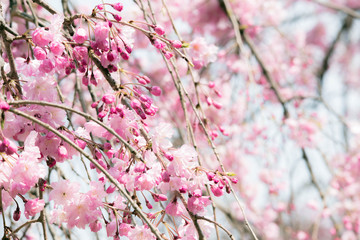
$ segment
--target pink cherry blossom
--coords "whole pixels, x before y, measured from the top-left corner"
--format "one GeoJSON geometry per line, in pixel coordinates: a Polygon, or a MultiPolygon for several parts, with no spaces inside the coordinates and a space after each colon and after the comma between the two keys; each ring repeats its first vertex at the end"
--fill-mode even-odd
{"type": "Polygon", "coordinates": [[[35,198],[37,199],[28,200],[25,204],[25,211],[24,213],[26,218],[29,218],[29,216],[34,216],[38,213],[43,210],[45,203],[43,199],[41,199],[35,198]]]}

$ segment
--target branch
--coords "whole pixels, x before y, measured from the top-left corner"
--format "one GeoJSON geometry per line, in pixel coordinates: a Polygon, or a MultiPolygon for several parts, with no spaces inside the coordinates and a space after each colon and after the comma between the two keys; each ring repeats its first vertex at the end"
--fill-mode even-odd
{"type": "Polygon", "coordinates": [[[13,55],[11,49],[11,41],[8,37],[6,27],[5,29],[6,24],[2,14],[2,6],[0,3],[0,32],[4,45],[8,60],[10,68],[10,72],[8,75],[11,80],[15,80],[15,82],[16,88],[18,92],[18,95],[21,99],[22,94],[22,90],[17,72],[13,55]]]}
{"type": "Polygon", "coordinates": [[[274,92],[278,100],[282,106],[285,118],[289,118],[289,113],[286,107],[286,102],[281,95],[275,81],[269,71],[264,62],[260,56],[259,52],[256,47],[251,38],[245,32],[240,30],[240,25],[234,14],[230,4],[229,4],[228,0],[219,0],[220,7],[224,10],[231,22],[233,26],[237,43],[241,51],[244,52],[244,48],[241,36],[243,37],[244,41],[248,46],[256,59],[270,87],[274,92]]]}
{"type": "Polygon", "coordinates": [[[217,222],[210,219],[206,218],[202,216],[197,216],[197,219],[199,219],[207,221],[216,225],[226,232],[226,233],[229,237],[231,240],[235,240],[231,232],[228,230],[223,226],[217,222]]]}
{"type": "MultiPolygon", "coordinates": [[[[302,158],[303,158],[305,162],[310,175],[312,184],[313,184],[318,192],[323,203],[324,208],[328,208],[325,195],[316,179],[311,165],[308,157],[304,148],[301,148],[302,154],[302,158]]],[[[339,227],[334,218],[331,214],[330,216],[330,219],[336,230],[337,237],[338,236],[340,236],[340,231],[339,227]]]]}
{"type": "Polygon", "coordinates": [[[355,18],[360,18],[360,13],[359,13],[352,9],[348,7],[336,4],[329,2],[325,2],[321,0],[312,0],[315,2],[325,7],[335,10],[340,11],[346,14],[350,17],[355,18]]]}
{"type": "Polygon", "coordinates": [[[321,96],[322,94],[322,88],[324,80],[324,76],[329,67],[329,63],[330,59],[334,52],[336,44],[338,43],[342,34],[351,27],[352,23],[352,18],[349,16],[344,19],[342,26],[338,32],[335,38],[330,46],[327,51],[322,63],[321,69],[319,70],[318,75],[317,73],[319,79],[318,86],[319,95],[321,96]]]}
{"type": "Polygon", "coordinates": [[[56,10],[55,10],[50,6],[48,4],[41,0],[33,0],[34,3],[36,3],[44,8],[49,12],[52,14],[56,14],[57,13],[56,10]]]}

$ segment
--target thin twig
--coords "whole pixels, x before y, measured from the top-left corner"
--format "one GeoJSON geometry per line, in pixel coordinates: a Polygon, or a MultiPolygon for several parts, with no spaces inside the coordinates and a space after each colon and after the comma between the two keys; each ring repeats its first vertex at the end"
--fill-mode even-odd
{"type": "Polygon", "coordinates": [[[204,220],[214,224],[221,228],[229,237],[230,239],[235,240],[231,232],[224,227],[224,226],[217,222],[202,216],[197,216],[198,219],[204,220]]]}
{"type": "Polygon", "coordinates": [[[329,65],[330,59],[333,54],[334,53],[336,44],[339,42],[341,35],[351,27],[352,23],[352,18],[348,16],[344,19],[342,26],[326,52],[325,56],[322,62],[321,67],[317,75],[319,80],[318,81],[318,91],[320,96],[322,96],[322,91],[324,79],[324,76],[329,67],[329,65]]]}
{"type": "Polygon", "coordinates": [[[325,7],[335,10],[340,11],[344,13],[353,18],[360,18],[360,13],[359,13],[352,9],[348,7],[341,5],[335,4],[329,1],[325,1],[327,2],[320,0],[312,0],[315,2],[325,7]]]}
{"type": "MultiPolygon", "coordinates": [[[[315,177],[312,166],[311,165],[307,154],[304,148],[301,148],[302,154],[302,158],[303,158],[305,162],[310,175],[312,184],[314,185],[318,192],[322,201],[324,208],[328,208],[325,195],[315,177]]],[[[337,237],[338,236],[340,236],[340,231],[339,227],[334,218],[331,214],[330,216],[330,219],[336,230],[337,237]]]]}

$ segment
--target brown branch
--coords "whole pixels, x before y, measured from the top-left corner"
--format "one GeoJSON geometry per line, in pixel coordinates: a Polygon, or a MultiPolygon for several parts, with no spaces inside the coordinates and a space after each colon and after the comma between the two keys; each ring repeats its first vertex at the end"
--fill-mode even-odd
{"type": "Polygon", "coordinates": [[[217,222],[202,216],[197,216],[197,219],[199,219],[207,221],[216,225],[222,229],[229,237],[231,240],[235,240],[234,237],[231,232],[224,227],[224,226],[217,222]]]}
{"type": "Polygon", "coordinates": [[[355,18],[360,18],[360,13],[359,13],[352,9],[348,7],[332,3],[328,1],[327,2],[320,0],[315,0],[313,1],[325,7],[335,10],[340,11],[346,14],[350,17],[355,18]]]}
{"type": "Polygon", "coordinates": [[[10,68],[10,73],[9,71],[8,76],[10,79],[15,81],[15,85],[18,92],[17,96],[21,99],[22,94],[22,90],[17,72],[14,59],[11,48],[11,40],[7,35],[7,31],[5,27],[6,25],[5,20],[2,15],[2,6],[0,3],[0,35],[1,35],[4,46],[7,56],[10,68]]]}
{"type": "MultiPolygon", "coordinates": [[[[318,192],[322,201],[324,208],[328,208],[328,206],[326,202],[326,197],[320,186],[315,177],[315,175],[313,169],[311,165],[307,154],[304,148],[301,148],[302,154],[302,158],[304,159],[305,163],[310,175],[311,181],[314,186],[318,192]]],[[[337,236],[340,237],[340,231],[339,226],[332,215],[330,215],[330,219],[336,231],[337,236]]]]}
{"type": "Polygon", "coordinates": [[[278,100],[282,106],[285,118],[289,118],[289,113],[286,107],[286,102],[281,95],[277,85],[261,57],[255,45],[252,40],[245,31],[240,29],[240,25],[238,20],[234,14],[230,4],[229,4],[228,0],[219,0],[220,6],[227,15],[233,26],[237,43],[241,51],[244,52],[244,48],[242,40],[243,37],[245,43],[247,44],[258,63],[268,83],[275,94],[278,100]]]}
{"type": "Polygon", "coordinates": [[[36,3],[46,9],[46,10],[52,14],[56,14],[57,13],[56,10],[55,10],[45,2],[41,0],[33,0],[34,3],[36,3]]]}
{"type": "Polygon", "coordinates": [[[335,50],[336,45],[339,41],[341,37],[341,35],[351,27],[353,20],[350,16],[347,16],[344,20],[342,26],[338,32],[335,38],[327,50],[320,69],[317,75],[319,80],[318,81],[318,89],[320,97],[322,94],[322,89],[324,80],[324,76],[329,67],[329,65],[330,59],[333,54],[335,50]]]}

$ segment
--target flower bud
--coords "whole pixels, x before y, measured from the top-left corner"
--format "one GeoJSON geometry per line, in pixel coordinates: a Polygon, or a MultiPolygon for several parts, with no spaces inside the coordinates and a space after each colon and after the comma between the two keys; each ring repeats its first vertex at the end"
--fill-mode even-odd
{"type": "Polygon", "coordinates": [[[122,17],[118,14],[113,14],[114,19],[118,22],[120,22],[122,19],[122,17]]]}
{"type": "Polygon", "coordinates": [[[201,197],[202,195],[202,191],[199,189],[195,189],[197,190],[194,190],[192,195],[197,198],[201,197]]]}
{"type": "Polygon", "coordinates": [[[165,31],[163,27],[158,25],[154,26],[153,27],[154,31],[158,34],[160,35],[164,35],[165,33],[165,31]]]}
{"type": "Polygon", "coordinates": [[[4,101],[0,101],[0,109],[4,111],[6,111],[10,109],[10,107],[8,103],[4,101]]]}
{"type": "Polygon", "coordinates": [[[57,154],[58,152],[58,155],[62,158],[67,158],[68,156],[68,152],[66,148],[62,145],[58,148],[57,154]]]}
{"type": "Polygon", "coordinates": [[[11,155],[17,152],[18,148],[16,144],[14,142],[10,141],[8,147],[7,145],[6,154],[11,155]]]}
{"type": "Polygon", "coordinates": [[[64,52],[65,48],[65,46],[61,43],[57,41],[53,41],[50,45],[50,49],[53,54],[57,56],[62,54],[64,52]]]}
{"type": "Polygon", "coordinates": [[[34,53],[35,58],[38,60],[42,60],[46,59],[46,52],[43,48],[39,47],[35,47],[33,51],[34,53]]]}
{"type": "Polygon", "coordinates": [[[21,212],[19,207],[18,206],[14,212],[13,217],[14,221],[18,221],[19,220],[21,216],[21,212]]]}
{"type": "Polygon", "coordinates": [[[172,47],[177,48],[181,48],[182,46],[182,45],[181,41],[177,40],[174,40],[170,41],[170,42],[172,46],[172,47]]]}
{"type": "Polygon", "coordinates": [[[82,78],[82,83],[86,86],[88,86],[89,82],[89,79],[87,75],[84,75],[82,78]]]}
{"type": "Polygon", "coordinates": [[[111,94],[106,94],[102,97],[102,101],[106,104],[110,104],[114,103],[116,99],[115,95],[111,94]]]}
{"type": "Polygon", "coordinates": [[[87,34],[86,30],[82,28],[78,28],[76,31],[75,35],[74,35],[73,39],[75,42],[80,44],[84,43],[87,39],[87,34]]]}
{"type": "Polygon", "coordinates": [[[123,4],[121,3],[114,3],[116,4],[112,4],[112,6],[115,10],[120,12],[121,11],[123,10],[123,4]]]}

